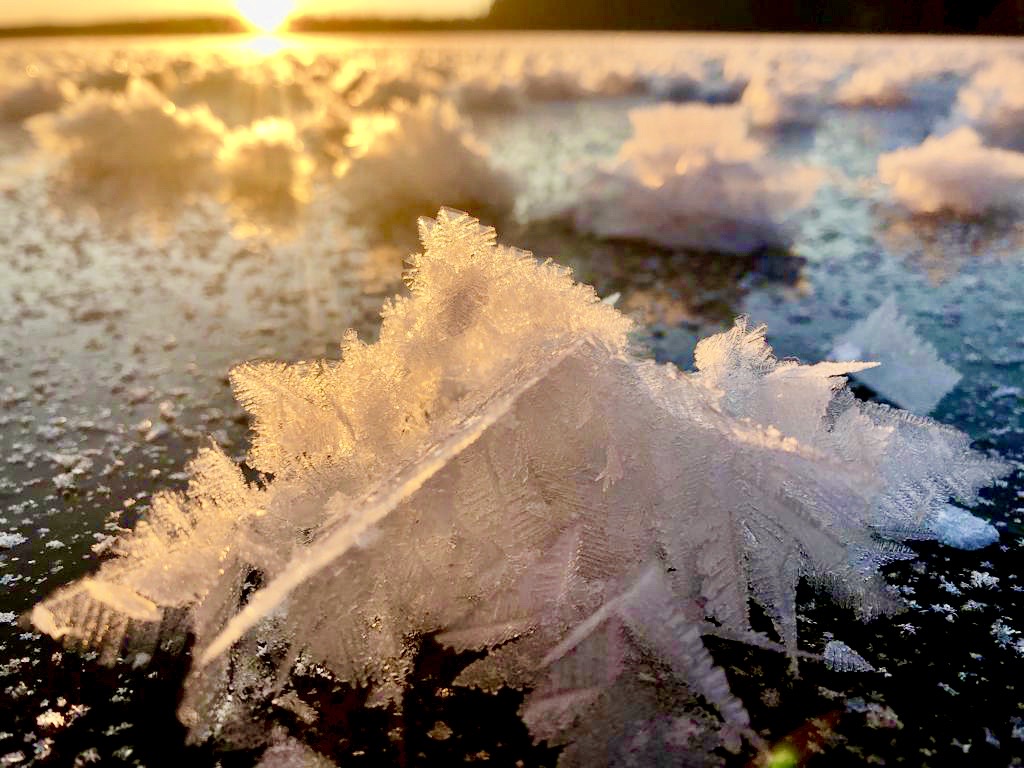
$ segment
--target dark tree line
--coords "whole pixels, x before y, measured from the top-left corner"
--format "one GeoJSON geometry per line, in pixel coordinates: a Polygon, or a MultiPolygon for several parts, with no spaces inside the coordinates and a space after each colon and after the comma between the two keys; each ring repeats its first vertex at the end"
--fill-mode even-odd
{"type": "Polygon", "coordinates": [[[542,29],[602,29],[843,32],[1024,34],[1024,0],[720,0],[713,2],[694,0],[494,0],[487,22],[488,26],[501,28],[542,29]]]}

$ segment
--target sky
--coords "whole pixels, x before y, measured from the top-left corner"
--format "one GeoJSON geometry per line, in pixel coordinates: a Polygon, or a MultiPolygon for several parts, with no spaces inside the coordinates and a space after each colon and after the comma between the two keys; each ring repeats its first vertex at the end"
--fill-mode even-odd
{"type": "MultiPolygon", "coordinates": [[[[0,26],[40,23],[81,23],[104,20],[158,17],[202,16],[230,14],[236,11],[235,0],[91,0],[87,2],[80,0],[0,0],[0,26]]],[[[319,15],[426,16],[448,17],[478,15],[485,13],[491,0],[430,0],[429,4],[420,0],[265,0],[271,3],[294,2],[298,13],[319,15]]]]}

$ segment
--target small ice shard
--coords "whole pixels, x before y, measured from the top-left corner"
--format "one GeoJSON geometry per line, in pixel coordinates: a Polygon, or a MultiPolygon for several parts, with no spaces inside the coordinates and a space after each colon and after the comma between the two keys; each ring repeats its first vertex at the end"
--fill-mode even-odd
{"type": "Polygon", "coordinates": [[[886,399],[900,407],[922,415],[930,413],[948,392],[956,386],[961,377],[959,373],[940,359],[934,347],[919,337],[914,329],[899,312],[894,295],[890,296],[873,312],[835,340],[829,359],[841,361],[866,360],[882,363],[879,367],[857,372],[855,377],[886,399]]]}
{"type": "Polygon", "coordinates": [[[930,522],[930,527],[935,539],[944,544],[961,549],[970,550],[983,548],[999,540],[999,533],[993,525],[963,509],[951,504],[947,504],[939,508],[930,522]]]}
{"type": "Polygon", "coordinates": [[[847,672],[871,672],[876,671],[874,667],[848,645],[842,641],[832,640],[826,644],[823,655],[826,667],[832,671],[847,672]]]}

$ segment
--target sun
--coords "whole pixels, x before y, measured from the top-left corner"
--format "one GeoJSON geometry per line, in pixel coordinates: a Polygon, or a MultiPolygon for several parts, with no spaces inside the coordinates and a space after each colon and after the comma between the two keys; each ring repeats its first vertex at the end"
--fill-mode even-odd
{"type": "Polygon", "coordinates": [[[293,12],[296,4],[295,0],[235,0],[239,15],[250,25],[260,32],[270,33],[280,30],[293,12]]]}

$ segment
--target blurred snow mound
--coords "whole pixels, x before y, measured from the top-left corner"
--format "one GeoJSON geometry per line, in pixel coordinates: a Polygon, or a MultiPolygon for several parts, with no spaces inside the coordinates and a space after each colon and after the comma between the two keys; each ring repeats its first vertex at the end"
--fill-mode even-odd
{"type": "Polygon", "coordinates": [[[445,205],[478,210],[483,221],[503,222],[511,215],[515,198],[515,188],[511,178],[492,164],[484,146],[476,140],[451,103],[428,97],[417,103],[397,103],[390,112],[356,116],[353,120],[350,139],[351,156],[339,162],[335,171],[340,180],[341,190],[350,208],[351,220],[376,236],[391,236],[409,227],[410,222],[445,205]]]}
{"type": "Polygon", "coordinates": [[[239,127],[267,117],[293,118],[313,108],[314,102],[302,80],[302,74],[282,61],[275,61],[262,66],[248,66],[234,65],[221,61],[203,64],[195,62],[168,87],[168,95],[179,107],[204,106],[230,127],[239,127]]]}
{"type": "Polygon", "coordinates": [[[966,124],[970,126],[991,145],[1017,151],[1024,152],[1024,60],[1013,58],[1002,58],[977,72],[973,78],[959,90],[955,109],[950,121],[952,126],[966,124]]]}
{"type": "Polygon", "coordinates": [[[836,90],[835,103],[849,107],[893,107],[909,105],[935,105],[948,104],[953,99],[957,85],[961,82],[963,62],[952,63],[949,57],[922,56],[917,53],[898,57],[872,58],[860,67],[836,90]]]}
{"type": "Polygon", "coordinates": [[[756,70],[743,92],[740,102],[745,109],[751,125],[760,129],[780,129],[810,127],[817,123],[828,102],[832,87],[840,72],[837,66],[827,61],[816,58],[805,59],[799,58],[791,60],[787,58],[772,62],[756,70]]]}
{"type": "Polygon", "coordinates": [[[260,210],[290,210],[295,204],[308,201],[310,177],[314,166],[312,159],[306,154],[293,122],[276,118],[268,118],[227,134],[219,156],[220,167],[228,187],[229,196],[233,200],[260,210]]]}
{"type": "Polygon", "coordinates": [[[815,169],[784,164],[769,158],[766,147],[749,133],[742,106],[666,105],[630,110],[634,136],[623,145],[614,163],[594,171],[583,187],[582,197],[573,214],[576,227],[600,236],[644,240],[669,248],[694,248],[730,253],[748,253],[764,247],[787,247],[792,241],[791,215],[809,204],[823,178],[815,169]]]}
{"type": "Polygon", "coordinates": [[[34,117],[26,123],[38,146],[59,163],[57,171],[62,180],[73,190],[83,193],[94,203],[117,205],[135,202],[139,196],[169,199],[186,196],[195,191],[212,188],[217,180],[215,163],[225,128],[206,108],[181,109],[175,106],[147,80],[132,80],[125,92],[87,91],[56,113],[34,117]]]}
{"type": "Polygon", "coordinates": [[[930,136],[920,145],[883,154],[878,159],[879,180],[890,186],[895,199],[912,212],[927,215],[949,213],[966,217],[978,217],[993,213],[1018,213],[1024,210],[1024,154],[1004,149],[987,147],[974,129],[964,126],[944,136],[930,136]]]}
{"type": "Polygon", "coordinates": [[[830,359],[841,361],[862,360],[882,363],[879,367],[856,372],[855,377],[886,399],[900,407],[922,415],[930,413],[948,392],[954,388],[962,377],[959,373],[940,359],[934,347],[920,338],[914,329],[899,312],[895,298],[891,296],[873,312],[835,340],[830,359]]]}
{"type": "Polygon", "coordinates": [[[0,123],[19,124],[33,116],[58,110],[71,98],[76,96],[73,86],[68,83],[62,83],[46,74],[33,77],[12,78],[0,84],[0,123]]]}

